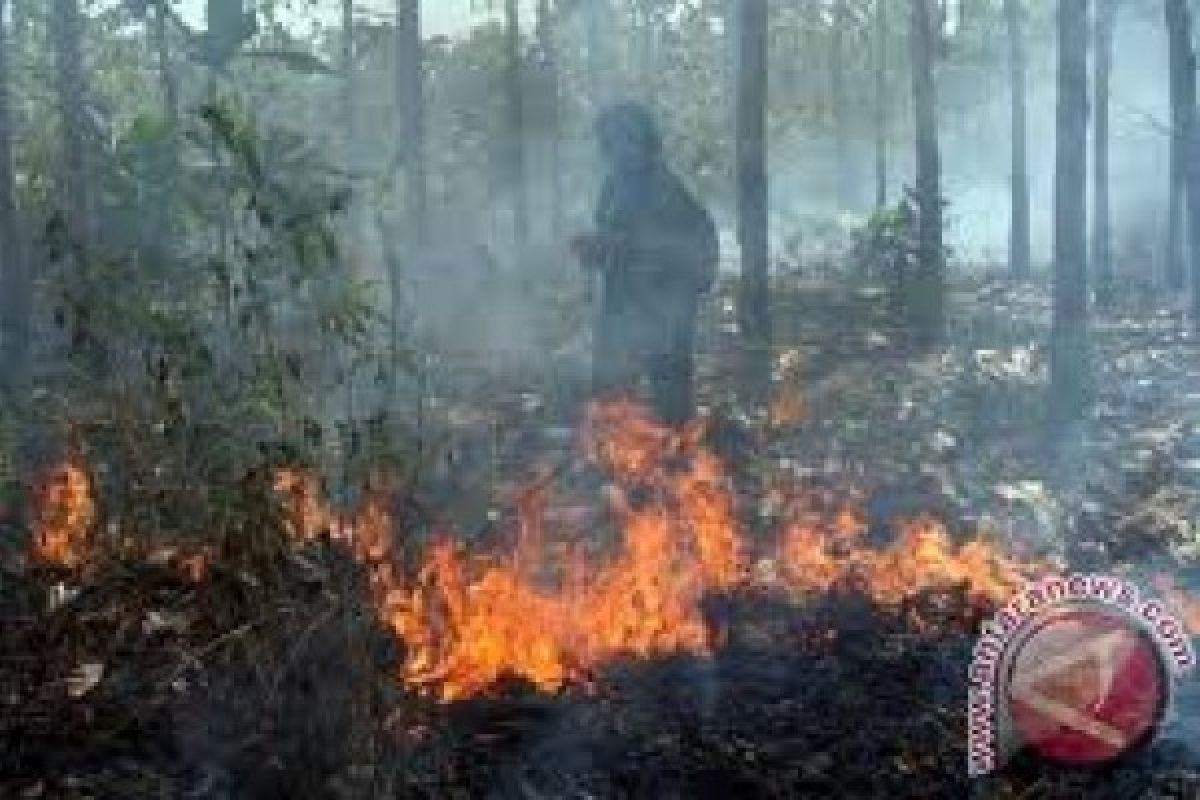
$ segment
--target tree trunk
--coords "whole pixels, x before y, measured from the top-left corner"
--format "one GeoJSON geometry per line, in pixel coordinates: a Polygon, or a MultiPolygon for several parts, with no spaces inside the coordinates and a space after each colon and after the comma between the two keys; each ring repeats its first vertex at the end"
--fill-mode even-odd
{"type": "Polygon", "coordinates": [[[942,215],[940,185],[940,163],[936,111],[936,97],[933,66],[935,49],[937,45],[929,0],[911,0],[910,32],[915,130],[915,196],[918,220],[917,262],[906,304],[909,312],[914,342],[919,349],[935,345],[941,338],[944,321],[945,270],[942,237],[942,215]]]}
{"type": "Polygon", "coordinates": [[[152,248],[157,258],[162,258],[172,247],[172,231],[177,183],[181,167],[179,96],[178,86],[171,59],[168,25],[168,7],[165,0],[159,0],[154,13],[153,42],[158,61],[160,87],[164,118],[167,126],[165,149],[159,169],[160,194],[161,200],[156,209],[152,235],[152,248]]]}
{"type": "Polygon", "coordinates": [[[16,389],[23,384],[27,373],[31,310],[31,277],[28,270],[27,250],[19,232],[21,228],[17,219],[13,159],[13,133],[11,128],[9,59],[10,33],[5,24],[7,18],[7,0],[0,0],[0,389],[16,389]]]}
{"type": "Polygon", "coordinates": [[[744,384],[752,401],[764,400],[768,388],[771,334],[770,330],[766,150],[767,28],[767,0],[738,0],[738,40],[736,110],[736,155],[738,214],[738,235],[741,257],[741,275],[739,303],[739,321],[745,341],[744,384]]]}
{"type": "Polygon", "coordinates": [[[523,78],[519,9],[518,0],[505,0],[507,71],[506,77],[509,120],[508,140],[509,166],[513,201],[514,251],[518,256],[526,250],[529,236],[529,215],[525,158],[525,132],[523,78]]]}
{"type": "Polygon", "coordinates": [[[69,233],[78,246],[86,250],[94,241],[93,208],[86,146],[83,69],[81,48],[80,17],[78,0],[53,0],[50,24],[57,60],[56,87],[62,122],[62,154],[63,174],[62,197],[65,203],[69,233]]]}
{"type": "Polygon", "coordinates": [[[1026,85],[1026,64],[1021,0],[1004,0],[1009,39],[1011,110],[1011,187],[1009,264],[1011,275],[1017,279],[1026,279],[1031,270],[1030,218],[1030,196],[1027,154],[1026,85]]]}
{"type": "Polygon", "coordinates": [[[1093,153],[1093,214],[1091,258],[1096,284],[1097,300],[1106,306],[1112,298],[1113,273],[1112,269],[1109,185],[1109,100],[1112,58],[1112,42],[1116,0],[1095,0],[1094,41],[1095,76],[1093,94],[1094,118],[1093,153]]]}
{"type": "Polygon", "coordinates": [[[590,99],[594,112],[608,99],[608,73],[611,67],[607,54],[607,40],[605,35],[611,22],[611,9],[607,0],[586,0],[586,43],[587,53],[586,66],[590,99]]]}
{"type": "Polygon", "coordinates": [[[1171,138],[1170,142],[1169,193],[1167,228],[1165,250],[1165,276],[1167,287],[1173,290],[1183,289],[1185,282],[1183,243],[1183,218],[1186,177],[1187,130],[1194,112],[1186,100],[1187,86],[1189,78],[1190,28],[1186,0],[1165,0],[1164,12],[1168,43],[1168,52],[1171,138]]]}
{"type": "Polygon", "coordinates": [[[546,104],[545,134],[547,138],[546,166],[549,201],[549,228],[550,240],[556,245],[563,241],[563,199],[561,175],[561,122],[558,54],[554,38],[554,26],[549,0],[539,0],[537,8],[537,33],[541,58],[540,68],[543,80],[539,83],[547,95],[539,100],[546,104]]]}
{"type": "Polygon", "coordinates": [[[1200,331],[1200,122],[1196,115],[1197,89],[1197,60],[1191,37],[1192,33],[1191,10],[1185,4],[1180,12],[1179,27],[1183,30],[1182,75],[1180,82],[1181,120],[1183,148],[1181,155],[1184,162],[1188,244],[1191,284],[1191,323],[1195,331],[1200,331]]]}
{"type": "Polygon", "coordinates": [[[1058,53],[1057,84],[1054,263],[1053,307],[1050,359],[1051,393],[1051,419],[1056,422],[1069,422],[1082,418],[1086,400],[1088,368],[1087,339],[1086,242],[1087,80],[1087,0],[1058,0],[1058,53]]]}
{"type": "Polygon", "coordinates": [[[425,153],[426,123],[420,6],[419,0],[396,0],[397,110],[401,143],[404,149],[401,160],[405,168],[405,202],[408,239],[419,246],[426,241],[428,230],[428,192],[425,153]]]}
{"type": "Polygon", "coordinates": [[[356,149],[358,143],[357,126],[357,113],[358,109],[354,43],[355,29],[353,11],[354,5],[353,0],[342,0],[341,6],[342,16],[342,61],[344,137],[343,142],[345,166],[354,174],[357,166],[356,149]]]}
{"type": "Polygon", "coordinates": [[[887,79],[887,4],[890,0],[875,0],[874,12],[875,64],[875,165],[876,181],[875,204],[877,208],[884,208],[887,204],[888,166],[888,102],[887,79]]]}
{"type": "Polygon", "coordinates": [[[846,91],[844,32],[847,22],[846,0],[836,0],[833,10],[833,23],[830,58],[831,100],[834,119],[837,180],[837,200],[839,212],[854,209],[853,191],[854,187],[852,157],[850,146],[850,125],[846,91]]]}

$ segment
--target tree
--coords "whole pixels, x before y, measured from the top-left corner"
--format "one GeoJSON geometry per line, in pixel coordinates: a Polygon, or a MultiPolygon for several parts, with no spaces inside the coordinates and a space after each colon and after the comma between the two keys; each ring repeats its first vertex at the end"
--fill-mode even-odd
{"type": "Polygon", "coordinates": [[[78,0],[53,0],[50,22],[57,63],[56,88],[62,123],[62,196],[65,203],[69,233],[80,246],[87,248],[94,240],[93,208],[86,143],[84,85],[78,0]]]}
{"type": "Polygon", "coordinates": [[[1011,106],[1011,194],[1009,266],[1013,277],[1019,279],[1028,277],[1031,266],[1029,177],[1027,155],[1026,91],[1026,64],[1021,0],[1005,0],[1005,14],[1008,28],[1011,106]]]}
{"type": "Polygon", "coordinates": [[[525,132],[523,78],[523,61],[521,49],[520,21],[518,0],[505,0],[505,21],[507,66],[506,77],[508,112],[508,166],[511,171],[511,188],[513,201],[514,246],[516,253],[521,254],[526,248],[529,236],[529,215],[525,158],[525,132]]]}
{"type": "Polygon", "coordinates": [[[23,381],[27,366],[30,323],[30,278],[24,242],[20,238],[15,195],[12,122],[10,112],[9,31],[6,25],[8,17],[7,0],[0,0],[0,348],[0,388],[14,388],[23,381]]]}
{"type": "Polygon", "coordinates": [[[1194,87],[1192,102],[1187,99],[1189,82],[1194,83],[1194,67],[1191,63],[1190,22],[1186,0],[1165,0],[1164,9],[1165,23],[1168,41],[1168,56],[1171,136],[1170,140],[1167,236],[1165,252],[1165,275],[1168,288],[1178,290],[1184,287],[1185,280],[1182,232],[1187,169],[1186,158],[1190,131],[1194,117],[1194,87]]]}
{"type": "Polygon", "coordinates": [[[402,162],[405,166],[405,206],[408,211],[406,220],[410,239],[417,244],[423,243],[427,234],[428,220],[428,196],[426,162],[426,103],[424,93],[424,67],[422,55],[420,0],[396,0],[396,103],[402,152],[402,162]]]}
{"type": "Polygon", "coordinates": [[[1062,423],[1080,419],[1084,411],[1088,378],[1086,259],[1086,216],[1085,203],[1087,144],[1087,0],[1058,0],[1058,39],[1055,190],[1053,306],[1050,357],[1051,397],[1051,421],[1062,423]]]}
{"type": "Polygon", "coordinates": [[[736,108],[736,159],[738,214],[737,230],[741,256],[741,278],[739,296],[739,320],[746,346],[745,385],[752,399],[765,398],[769,376],[771,330],[770,332],[766,150],[767,41],[767,0],[738,0],[736,108]]]}
{"type": "Polygon", "coordinates": [[[875,204],[877,208],[884,208],[887,203],[888,168],[888,97],[887,74],[888,65],[887,52],[887,0],[875,0],[874,10],[875,72],[875,163],[876,181],[875,204]]]}
{"type": "Polygon", "coordinates": [[[945,270],[942,231],[942,213],[940,189],[940,162],[936,110],[936,96],[933,63],[937,42],[929,0],[911,0],[910,35],[915,133],[915,199],[917,211],[917,262],[913,279],[910,283],[907,305],[915,344],[919,347],[930,347],[940,339],[944,322],[945,270]]]}
{"type": "Polygon", "coordinates": [[[550,236],[552,243],[562,242],[563,223],[560,106],[558,54],[554,39],[554,24],[549,0],[538,0],[537,15],[538,69],[540,96],[538,100],[542,109],[542,124],[547,141],[546,166],[550,211],[550,236]]]}
{"type": "Polygon", "coordinates": [[[850,145],[850,127],[849,112],[846,94],[846,69],[844,47],[844,36],[848,21],[848,11],[845,0],[834,0],[830,52],[831,99],[834,118],[837,179],[837,199],[839,212],[855,208],[854,197],[854,175],[850,145]]]}
{"type": "Polygon", "coordinates": [[[1094,39],[1093,45],[1095,62],[1093,95],[1094,100],[1093,171],[1093,213],[1091,259],[1099,302],[1107,304],[1111,299],[1112,288],[1111,233],[1109,189],[1109,99],[1113,50],[1112,45],[1116,0],[1096,0],[1093,31],[1094,39]]]}
{"type": "Polygon", "coordinates": [[[179,90],[171,59],[168,25],[169,11],[166,0],[159,0],[155,5],[152,38],[158,61],[160,87],[164,118],[166,125],[165,145],[159,172],[162,199],[156,210],[156,218],[152,233],[152,246],[156,254],[162,255],[168,250],[175,199],[175,193],[181,165],[181,128],[179,112],[179,90]]]}

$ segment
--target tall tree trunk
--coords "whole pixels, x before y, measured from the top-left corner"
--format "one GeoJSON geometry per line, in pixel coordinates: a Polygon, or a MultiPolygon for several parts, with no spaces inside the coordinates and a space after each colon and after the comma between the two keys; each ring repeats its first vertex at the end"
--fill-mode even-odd
{"type": "Polygon", "coordinates": [[[1018,279],[1027,278],[1031,270],[1030,216],[1030,194],[1027,156],[1026,65],[1022,0],[1005,0],[1005,13],[1008,27],[1011,106],[1011,186],[1009,264],[1011,275],[1018,279]]]}
{"type": "Polygon", "coordinates": [[[1185,161],[1187,226],[1191,287],[1191,321],[1194,330],[1200,332],[1200,122],[1196,113],[1197,91],[1197,58],[1192,42],[1191,8],[1185,5],[1179,23],[1185,34],[1184,51],[1182,55],[1183,67],[1183,76],[1180,82],[1181,119],[1183,146],[1182,157],[1185,161]]]}
{"type": "Polygon", "coordinates": [[[529,235],[529,216],[525,154],[525,135],[523,73],[523,62],[521,44],[519,7],[518,0],[505,0],[507,69],[506,76],[509,120],[508,141],[508,167],[510,172],[513,201],[514,249],[518,255],[526,251],[529,235]]]}
{"type": "Polygon", "coordinates": [[[1109,185],[1109,99],[1113,51],[1112,44],[1116,0],[1095,0],[1094,39],[1094,83],[1093,96],[1094,118],[1093,153],[1093,212],[1091,258],[1098,301],[1106,305],[1111,300],[1113,277],[1112,266],[1109,185]]]}
{"type": "Polygon", "coordinates": [[[358,124],[357,113],[358,109],[354,38],[355,32],[353,0],[342,0],[341,6],[342,18],[342,71],[343,91],[342,95],[344,128],[343,135],[344,161],[347,168],[353,173],[357,166],[358,124]]]}
{"type": "Polygon", "coordinates": [[[155,8],[152,35],[158,61],[159,79],[164,118],[167,126],[165,146],[158,172],[161,201],[155,210],[155,220],[152,233],[152,248],[157,257],[161,258],[171,249],[172,227],[176,197],[177,184],[181,166],[179,95],[178,85],[171,59],[168,20],[169,7],[166,0],[158,0],[155,8]]]}
{"type": "Polygon", "coordinates": [[[767,0],[738,0],[736,123],[736,158],[738,213],[738,236],[741,258],[741,277],[738,308],[740,325],[745,341],[744,384],[752,400],[764,400],[768,388],[771,338],[769,306],[768,199],[766,162],[767,0]]]}
{"type": "Polygon", "coordinates": [[[428,232],[428,192],[426,158],[426,106],[424,94],[424,66],[423,62],[420,5],[419,0],[396,0],[396,46],[397,60],[396,91],[400,138],[403,149],[402,160],[405,170],[405,193],[406,223],[409,240],[419,245],[425,243],[428,232]]]}
{"type": "Polygon", "coordinates": [[[909,284],[907,303],[915,345],[920,348],[930,347],[941,339],[944,322],[945,269],[942,236],[942,216],[940,182],[940,160],[938,138],[934,73],[934,55],[937,44],[929,0],[911,0],[910,33],[915,131],[915,194],[918,221],[918,255],[915,274],[909,284]]]}
{"type": "Polygon", "coordinates": [[[94,243],[93,202],[90,185],[85,130],[84,87],[79,8],[77,0],[53,0],[51,19],[51,32],[57,60],[56,88],[62,123],[62,153],[63,177],[62,196],[66,205],[67,219],[70,234],[84,250],[94,243]]]}
{"type": "Polygon", "coordinates": [[[1058,40],[1054,256],[1054,280],[1050,364],[1051,386],[1051,420],[1065,422],[1081,419],[1085,407],[1088,375],[1087,334],[1086,233],[1087,87],[1087,0],[1058,0],[1058,40]]]}
{"type": "Polygon", "coordinates": [[[16,389],[22,385],[27,373],[31,310],[31,279],[28,268],[27,250],[20,234],[15,196],[12,122],[10,112],[10,83],[9,66],[10,32],[5,23],[8,18],[7,0],[0,0],[0,389],[16,389]]]}
{"type": "Polygon", "coordinates": [[[851,162],[849,110],[846,95],[846,71],[844,45],[844,30],[847,24],[846,0],[835,0],[833,11],[833,23],[830,58],[831,100],[834,119],[837,180],[837,202],[839,211],[853,210],[855,206],[853,195],[854,185],[854,170],[851,162]]]}
{"type": "Polygon", "coordinates": [[[586,0],[586,38],[587,58],[586,63],[589,97],[594,110],[598,110],[608,97],[608,83],[611,64],[608,58],[606,33],[611,22],[611,8],[608,0],[586,0]]]}
{"type": "Polygon", "coordinates": [[[1185,282],[1183,243],[1183,218],[1186,187],[1186,171],[1187,129],[1194,112],[1186,100],[1187,84],[1189,77],[1190,27],[1186,0],[1165,0],[1164,13],[1168,44],[1168,58],[1171,132],[1169,161],[1168,214],[1165,250],[1165,276],[1167,287],[1174,290],[1183,289],[1185,282]]]}
{"type": "Polygon", "coordinates": [[[878,209],[887,206],[888,166],[888,98],[887,75],[888,64],[887,53],[887,4],[890,0],[875,0],[874,12],[875,66],[875,165],[876,181],[875,204],[878,209]]]}
{"type": "Polygon", "coordinates": [[[563,204],[561,170],[560,87],[558,55],[554,37],[554,25],[549,0],[539,0],[537,7],[537,34],[541,55],[542,87],[547,95],[539,100],[546,104],[547,115],[545,133],[547,137],[546,170],[550,205],[549,224],[551,241],[556,245],[563,241],[563,204]]]}

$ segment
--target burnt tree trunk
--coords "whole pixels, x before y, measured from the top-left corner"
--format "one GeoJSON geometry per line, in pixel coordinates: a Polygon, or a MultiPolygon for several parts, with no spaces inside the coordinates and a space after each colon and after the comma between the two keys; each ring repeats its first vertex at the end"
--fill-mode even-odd
{"type": "Polygon", "coordinates": [[[917,261],[906,301],[914,343],[919,348],[929,348],[941,339],[944,322],[945,270],[943,246],[939,153],[934,72],[934,56],[937,42],[929,0],[911,0],[910,34],[915,135],[915,197],[917,212],[917,261]]]}
{"type": "Polygon", "coordinates": [[[1094,39],[1094,83],[1093,92],[1094,122],[1093,147],[1093,211],[1091,257],[1098,302],[1107,305],[1112,298],[1113,268],[1111,256],[1111,231],[1109,185],[1109,107],[1112,59],[1112,42],[1116,0],[1095,0],[1094,39]]]}
{"type": "Polygon", "coordinates": [[[736,162],[738,213],[737,231],[741,257],[741,277],[739,291],[738,315],[745,345],[744,384],[749,400],[760,401],[766,397],[770,358],[769,275],[766,154],[767,28],[767,0],[738,0],[737,29],[736,136],[736,162]]]}
{"type": "Polygon", "coordinates": [[[9,60],[10,32],[5,23],[8,18],[7,0],[0,0],[0,388],[15,389],[22,385],[27,374],[31,309],[31,279],[25,244],[20,235],[15,194],[12,118],[10,112],[10,83],[9,60]]]}
{"type": "Polygon", "coordinates": [[[1062,423],[1081,419],[1085,407],[1088,370],[1087,337],[1086,240],[1087,78],[1087,0],[1058,0],[1058,39],[1054,245],[1053,307],[1050,358],[1051,420],[1062,423]]]}
{"type": "Polygon", "coordinates": [[[154,220],[151,232],[151,248],[156,258],[163,258],[173,246],[172,239],[176,188],[181,167],[179,89],[172,62],[168,26],[168,7],[165,0],[159,0],[154,9],[154,19],[151,33],[153,46],[157,57],[161,98],[167,128],[163,153],[158,161],[157,176],[159,183],[157,194],[161,199],[154,210],[154,220]]]}
{"type": "Polygon", "coordinates": [[[1165,278],[1168,289],[1181,290],[1185,283],[1183,240],[1184,200],[1186,192],[1186,170],[1187,133],[1194,110],[1186,98],[1190,71],[1194,69],[1190,64],[1191,47],[1189,14],[1186,0],[1165,0],[1164,13],[1168,44],[1168,56],[1171,136],[1170,140],[1167,232],[1165,247],[1165,278]]]}
{"type": "Polygon", "coordinates": [[[1011,273],[1014,278],[1021,279],[1027,278],[1031,270],[1030,217],[1030,192],[1027,154],[1026,63],[1021,0],[1004,0],[1008,31],[1011,104],[1011,183],[1009,256],[1011,273]]]}

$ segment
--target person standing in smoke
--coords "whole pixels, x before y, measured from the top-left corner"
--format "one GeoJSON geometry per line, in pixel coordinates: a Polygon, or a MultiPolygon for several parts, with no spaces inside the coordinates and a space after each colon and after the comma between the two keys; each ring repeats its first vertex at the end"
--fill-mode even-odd
{"type": "Polygon", "coordinates": [[[665,163],[660,135],[649,111],[636,103],[620,103],[602,112],[594,128],[607,172],[595,214],[595,231],[573,239],[572,248],[584,268],[601,276],[602,298],[594,330],[593,359],[593,391],[600,396],[633,392],[642,380],[649,382],[655,411],[663,421],[678,425],[693,417],[693,347],[699,299],[714,283],[718,259],[718,240],[712,218],[665,163]]]}

